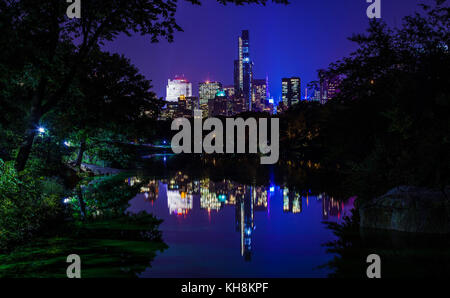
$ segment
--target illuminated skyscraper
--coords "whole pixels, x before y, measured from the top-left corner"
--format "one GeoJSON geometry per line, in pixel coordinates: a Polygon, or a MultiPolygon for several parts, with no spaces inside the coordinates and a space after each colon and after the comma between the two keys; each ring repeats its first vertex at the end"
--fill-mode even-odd
{"type": "Polygon", "coordinates": [[[241,238],[241,254],[246,262],[251,260],[252,242],[252,236],[254,229],[254,207],[252,195],[253,191],[251,187],[246,187],[244,193],[236,197],[235,213],[236,215],[236,230],[240,232],[241,238]]]}
{"type": "Polygon", "coordinates": [[[198,97],[190,97],[180,96],[178,102],[177,112],[176,116],[179,117],[184,117],[186,118],[193,117],[193,113],[194,109],[199,109],[199,102],[198,97]]]}
{"type": "Polygon", "coordinates": [[[209,111],[208,102],[214,100],[214,99],[218,91],[222,89],[222,84],[218,82],[213,82],[208,81],[200,83],[199,84],[199,98],[200,108],[204,111],[203,116],[207,117],[209,115],[209,111]]]}
{"type": "Polygon", "coordinates": [[[166,101],[173,102],[178,102],[178,100],[180,96],[191,97],[192,95],[192,85],[190,82],[183,78],[176,78],[173,80],[169,79],[168,84],[166,88],[166,101]]]}
{"type": "Polygon", "coordinates": [[[208,103],[209,108],[210,116],[227,116],[228,114],[229,109],[230,109],[228,104],[229,102],[228,98],[224,90],[219,90],[216,94],[214,99],[209,101],[209,105],[208,103]]]}
{"type": "Polygon", "coordinates": [[[236,92],[237,94],[241,94],[244,100],[248,110],[252,111],[252,72],[253,64],[250,59],[249,42],[249,34],[248,30],[243,30],[241,35],[238,39],[238,60],[235,60],[234,65],[234,80],[236,92]]]}
{"type": "Polygon", "coordinates": [[[238,97],[242,96],[241,91],[242,90],[241,85],[240,65],[240,60],[234,60],[234,92],[236,96],[237,97],[238,97]]]}
{"type": "Polygon", "coordinates": [[[253,80],[252,89],[252,105],[253,111],[260,111],[264,110],[268,96],[268,80],[266,79],[255,79],[253,80]]]}
{"type": "Polygon", "coordinates": [[[282,97],[283,105],[288,108],[297,103],[300,102],[301,98],[301,81],[299,77],[293,77],[291,78],[283,78],[282,81],[282,97]]]}
{"type": "Polygon", "coordinates": [[[226,94],[228,98],[229,99],[233,99],[235,96],[235,91],[234,86],[225,86],[223,89],[223,90],[226,94]]]}

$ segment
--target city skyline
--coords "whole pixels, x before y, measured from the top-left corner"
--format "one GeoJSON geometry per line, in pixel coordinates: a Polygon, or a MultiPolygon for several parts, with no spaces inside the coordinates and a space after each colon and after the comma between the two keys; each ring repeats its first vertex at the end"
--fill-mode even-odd
{"type": "MultiPolygon", "coordinates": [[[[222,82],[224,86],[233,85],[233,62],[236,58],[236,40],[243,28],[249,30],[251,34],[252,59],[255,63],[254,72],[255,78],[265,78],[268,74],[271,94],[277,101],[281,96],[281,78],[286,77],[301,76],[304,87],[309,82],[318,79],[316,70],[325,68],[331,63],[349,54],[356,46],[346,39],[354,33],[363,33],[368,26],[369,20],[366,15],[367,1],[354,0],[350,3],[343,5],[337,1],[322,1],[299,1],[286,6],[269,3],[265,6],[240,6],[228,5],[224,7],[216,3],[204,3],[199,7],[182,1],[176,14],[178,22],[185,32],[175,32],[175,39],[173,43],[163,41],[152,45],[148,39],[137,36],[128,37],[122,36],[115,42],[106,44],[105,49],[114,52],[124,53],[154,85],[153,89],[158,97],[165,97],[167,78],[173,78],[177,75],[183,75],[193,83],[193,93],[198,95],[198,87],[196,83],[209,80],[222,82]],[[227,26],[216,20],[223,20],[227,26]],[[233,19],[232,24],[226,21],[233,19]]],[[[413,12],[422,1],[418,0],[383,1],[382,19],[390,25],[401,25],[402,17],[413,12]]]]}
{"type": "MultiPolygon", "coordinates": [[[[226,116],[235,115],[245,111],[263,112],[264,111],[270,114],[274,113],[274,99],[270,97],[270,88],[267,74],[265,79],[258,79],[254,77],[253,70],[254,63],[251,58],[250,51],[250,34],[248,30],[243,30],[237,40],[237,58],[233,63],[234,68],[233,73],[233,77],[234,85],[226,85],[221,82],[215,81],[206,81],[198,82],[198,94],[192,95],[192,84],[189,79],[182,76],[177,76],[173,79],[169,78],[167,84],[165,98],[166,104],[162,112],[161,119],[167,119],[173,117],[192,117],[194,108],[201,109],[204,117],[221,115],[226,116]]],[[[292,104],[300,102],[300,80],[298,77],[298,84],[295,84],[292,96],[296,97],[292,104]]],[[[287,107],[291,106],[290,101],[287,107]]]]}
{"type": "Polygon", "coordinates": [[[156,278],[156,286],[171,294],[248,294],[262,284],[262,293],[280,293],[280,289],[300,292],[301,279],[326,278],[359,280],[377,278],[425,278],[435,280],[450,277],[450,258],[445,249],[450,246],[450,93],[448,89],[450,0],[205,0],[73,1],[72,5],[63,5],[58,1],[0,1],[2,58],[0,62],[0,110],[4,111],[0,121],[0,278],[156,278]],[[177,282],[159,283],[165,278],[176,278],[177,282]],[[81,13],[72,19],[71,7],[81,13]]]}

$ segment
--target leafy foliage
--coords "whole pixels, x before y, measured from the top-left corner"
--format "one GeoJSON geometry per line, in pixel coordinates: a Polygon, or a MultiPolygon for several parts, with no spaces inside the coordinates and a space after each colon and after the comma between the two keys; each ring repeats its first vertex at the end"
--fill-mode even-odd
{"type": "Polygon", "coordinates": [[[56,181],[44,183],[42,179],[35,179],[25,173],[19,176],[10,161],[6,163],[0,159],[0,250],[4,250],[9,248],[28,239],[34,235],[59,217],[63,212],[60,202],[60,196],[62,193],[62,188],[56,181]]]}
{"type": "MultiPolygon", "coordinates": [[[[450,184],[450,86],[450,78],[447,73],[450,68],[450,58],[449,47],[450,35],[448,29],[450,25],[449,16],[450,10],[445,1],[438,0],[434,6],[423,6],[424,11],[405,18],[402,27],[390,29],[381,21],[371,21],[367,34],[357,34],[350,39],[358,44],[357,50],[349,56],[333,64],[325,71],[320,72],[322,76],[330,78],[338,76],[342,78],[339,88],[340,92],[323,107],[315,110],[311,105],[298,106],[291,114],[299,113],[300,117],[289,124],[286,132],[292,142],[287,146],[303,154],[310,148],[319,148],[318,155],[312,157],[321,161],[322,166],[333,168],[352,174],[349,183],[352,189],[362,197],[373,196],[383,193],[394,186],[405,185],[440,187],[450,184]],[[312,115],[307,118],[308,110],[313,110],[312,115]],[[315,136],[310,139],[304,137],[309,134],[315,136]]],[[[288,111],[287,117],[293,117],[288,111]]]]}

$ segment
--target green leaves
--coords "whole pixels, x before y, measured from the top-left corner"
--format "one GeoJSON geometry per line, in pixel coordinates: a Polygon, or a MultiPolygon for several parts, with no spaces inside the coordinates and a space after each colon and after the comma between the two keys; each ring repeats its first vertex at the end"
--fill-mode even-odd
{"type": "MultiPolygon", "coordinates": [[[[20,175],[16,172],[11,162],[4,162],[0,158],[0,251],[10,249],[11,247],[28,239],[36,233],[52,220],[60,215],[62,211],[58,192],[50,192],[48,188],[47,191],[44,179],[37,179],[25,172],[20,175]]],[[[53,190],[57,187],[61,190],[61,186],[53,183],[53,190]]]]}

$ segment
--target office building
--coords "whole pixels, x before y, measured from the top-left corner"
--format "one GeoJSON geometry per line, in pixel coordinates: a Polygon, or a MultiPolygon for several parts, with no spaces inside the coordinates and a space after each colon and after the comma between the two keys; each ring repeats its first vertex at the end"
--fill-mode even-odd
{"type": "Polygon", "coordinates": [[[229,101],[225,91],[221,90],[219,90],[216,94],[215,98],[213,100],[209,101],[209,106],[210,116],[216,117],[217,116],[228,116],[230,108],[229,103],[231,103],[231,101],[229,101]]]}
{"type": "Polygon", "coordinates": [[[290,78],[283,78],[282,81],[282,101],[285,108],[289,108],[295,104],[297,104],[301,99],[301,81],[299,77],[292,77],[290,78]]]}
{"type": "Polygon", "coordinates": [[[188,97],[192,96],[192,84],[187,80],[183,78],[176,78],[173,80],[169,79],[168,84],[166,88],[166,101],[171,102],[177,102],[179,97],[182,96],[188,97]]]}
{"type": "Polygon", "coordinates": [[[227,94],[226,95],[230,100],[234,98],[235,96],[235,90],[234,86],[227,86],[223,87],[223,91],[227,94]]]}
{"type": "Polygon", "coordinates": [[[218,91],[222,90],[222,84],[218,82],[213,82],[207,81],[205,82],[199,83],[199,100],[200,108],[203,112],[203,117],[208,117],[209,115],[209,101],[215,100],[214,99],[218,91]]]}
{"type": "Polygon", "coordinates": [[[265,108],[266,104],[268,104],[268,80],[267,78],[265,79],[255,79],[253,80],[252,89],[252,110],[255,111],[263,111],[265,108]]]}
{"type": "Polygon", "coordinates": [[[323,76],[325,75],[321,75],[320,78],[320,104],[324,104],[330,100],[330,99],[334,98],[339,91],[339,87],[342,80],[340,76],[328,77],[323,76]]]}
{"type": "Polygon", "coordinates": [[[194,108],[195,109],[199,109],[199,102],[198,97],[190,97],[180,96],[178,102],[177,112],[176,116],[179,117],[189,118],[193,117],[194,108]]]}

